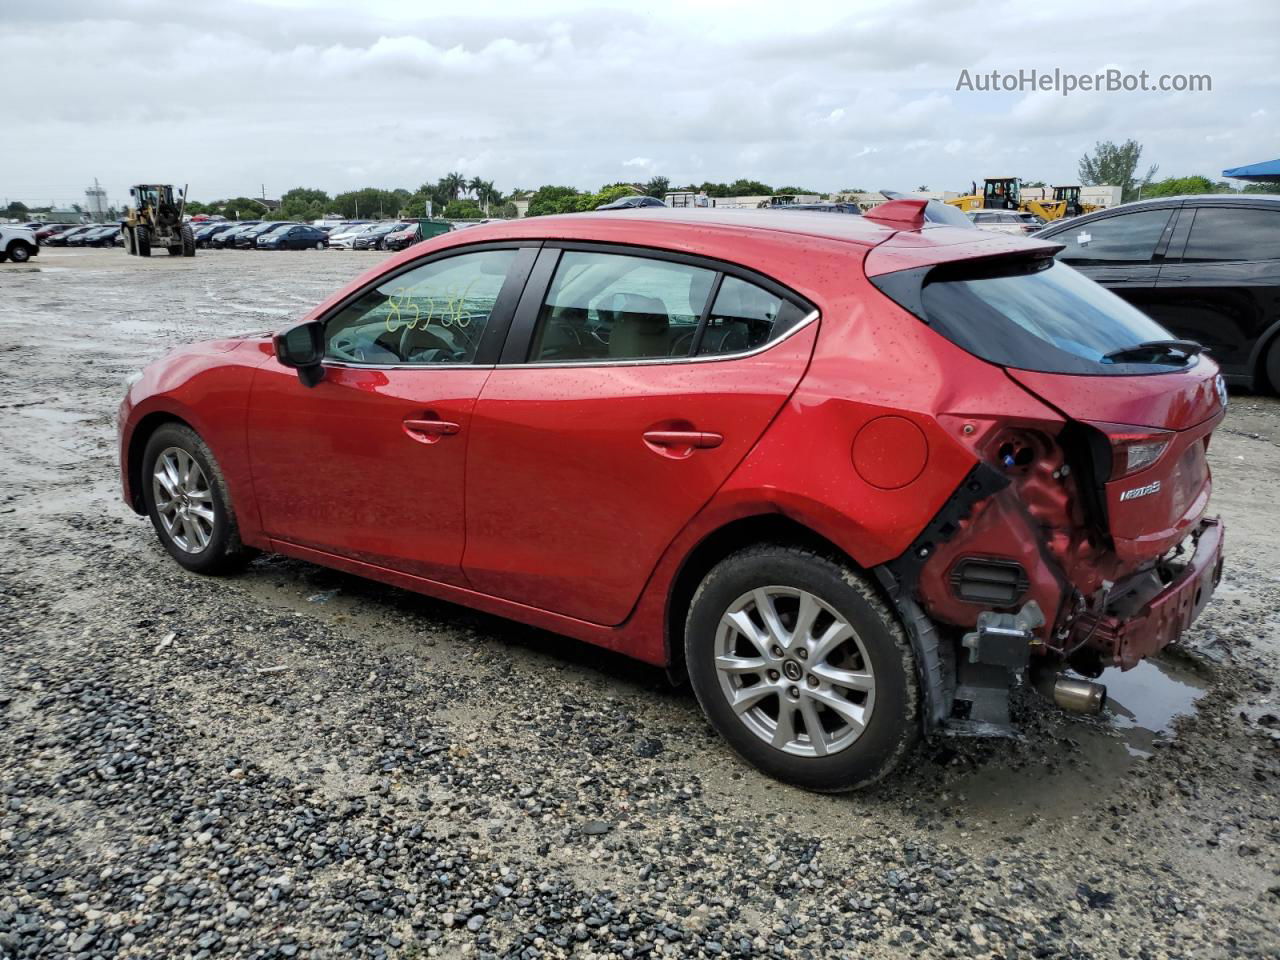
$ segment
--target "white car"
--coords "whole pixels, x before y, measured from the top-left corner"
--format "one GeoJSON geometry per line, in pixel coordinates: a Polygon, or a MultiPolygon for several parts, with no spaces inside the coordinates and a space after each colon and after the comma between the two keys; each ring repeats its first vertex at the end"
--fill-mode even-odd
{"type": "Polygon", "coordinates": [[[0,224],[0,262],[10,260],[16,263],[25,263],[33,256],[38,254],[39,248],[34,231],[25,227],[5,224],[0,224]]]}
{"type": "Polygon", "coordinates": [[[1026,236],[1040,229],[1044,224],[1035,214],[1008,210],[991,210],[985,209],[970,212],[966,214],[976,227],[983,230],[1026,236]]]}
{"type": "Polygon", "coordinates": [[[356,237],[377,224],[365,222],[345,225],[334,228],[329,234],[328,241],[330,249],[337,249],[350,250],[356,237]]]}

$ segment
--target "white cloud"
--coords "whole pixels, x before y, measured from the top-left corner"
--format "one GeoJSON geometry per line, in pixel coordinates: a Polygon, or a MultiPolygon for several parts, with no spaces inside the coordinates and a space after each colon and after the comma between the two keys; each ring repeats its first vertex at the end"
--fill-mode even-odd
{"type": "Polygon", "coordinates": [[[744,177],[832,190],[849,185],[965,189],[973,178],[1008,173],[1053,182],[1074,179],[1077,159],[1098,140],[1137,138],[1164,175],[1206,173],[1275,156],[1275,138],[1266,105],[1276,100],[1273,38],[1280,34],[1280,4],[1248,0],[1215,11],[1211,34],[1184,28],[1201,15],[1195,0],[1147,0],[1117,16],[1113,0],[1034,5],[875,0],[805,7],[781,26],[771,7],[661,0],[641,8],[619,0],[543,0],[536,9],[501,0],[475,0],[446,14],[414,0],[230,0],[216,5],[70,0],[55,4],[10,5],[4,12],[6,74],[39,77],[38,94],[5,99],[6,144],[59,143],[64,150],[0,150],[0,181],[6,194],[28,200],[76,200],[96,175],[116,199],[138,177],[190,182],[193,197],[210,198],[309,185],[336,191],[367,185],[415,187],[452,169],[494,180],[503,189],[561,182],[589,189],[618,178],[619,166],[681,183],[744,177]],[[1104,63],[1129,72],[1212,74],[1211,94],[982,94],[955,90],[961,69],[1098,71],[1104,63]],[[136,145],[141,132],[149,144],[140,170],[136,145]],[[151,54],[135,56],[140,35],[151,54]]]}

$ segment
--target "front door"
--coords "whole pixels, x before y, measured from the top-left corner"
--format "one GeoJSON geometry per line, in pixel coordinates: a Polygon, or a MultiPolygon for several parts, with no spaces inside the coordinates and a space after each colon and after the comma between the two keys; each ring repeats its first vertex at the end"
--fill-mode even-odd
{"type": "Polygon", "coordinates": [[[314,387],[303,386],[295,372],[271,360],[257,371],[250,398],[248,435],[254,484],[265,531],[275,539],[450,583],[463,583],[460,568],[464,539],[464,472],[475,401],[490,371],[533,250],[506,249],[446,251],[424,264],[384,275],[324,318],[326,353],[323,379],[314,387]]]}
{"type": "Polygon", "coordinates": [[[625,620],[664,550],[743,459],[800,380],[812,351],[817,324],[803,322],[810,309],[776,291],[705,265],[648,255],[545,249],[519,308],[504,361],[484,384],[474,414],[467,475],[467,544],[463,567],[473,588],[499,597],[595,623],[613,625],[625,620]]]}

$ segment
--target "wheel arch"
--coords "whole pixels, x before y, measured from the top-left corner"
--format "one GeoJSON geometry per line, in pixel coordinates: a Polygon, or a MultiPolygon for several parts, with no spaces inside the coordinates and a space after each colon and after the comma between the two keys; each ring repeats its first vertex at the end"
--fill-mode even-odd
{"type": "Polygon", "coordinates": [[[1251,388],[1257,392],[1268,388],[1280,394],[1280,384],[1271,383],[1267,368],[1268,355],[1273,348],[1280,349],[1276,344],[1280,342],[1280,320],[1276,320],[1257,338],[1251,357],[1249,368],[1252,379],[1251,388]]]}
{"type": "Polygon", "coordinates": [[[130,436],[127,451],[126,469],[129,488],[128,505],[138,514],[145,515],[147,510],[143,494],[142,461],[146,446],[153,434],[162,426],[169,423],[175,423],[196,430],[191,423],[171,411],[163,410],[145,414],[135,426],[130,436]]]}
{"type": "Polygon", "coordinates": [[[716,564],[736,551],[755,544],[770,543],[804,547],[829,555],[864,573],[878,591],[880,586],[876,579],[837,544],[809,526],[783,513],[773,512],[744,516],[729,521],[707,533],[685,556],[671,582],[667,597],[664,638],[667,650],[668,673],[674,681],[683,682],[686,678],[683,632],[691,602],[699,584],[716,564]]]}

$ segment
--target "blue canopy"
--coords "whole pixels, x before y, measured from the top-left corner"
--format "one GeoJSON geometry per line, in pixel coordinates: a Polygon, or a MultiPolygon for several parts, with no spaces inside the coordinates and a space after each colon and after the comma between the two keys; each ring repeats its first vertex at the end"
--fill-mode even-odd
{"type": "Polygon", "coordinates": [[[1280,182],[1280,159],[1258,163],[1224,170],[1221,174],[1225,177],[1248,180],[1258,182],[1280,182]]]}

